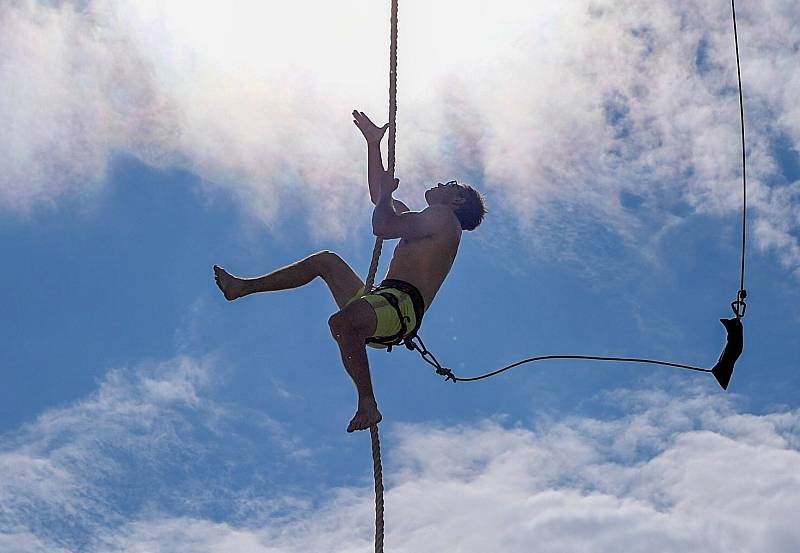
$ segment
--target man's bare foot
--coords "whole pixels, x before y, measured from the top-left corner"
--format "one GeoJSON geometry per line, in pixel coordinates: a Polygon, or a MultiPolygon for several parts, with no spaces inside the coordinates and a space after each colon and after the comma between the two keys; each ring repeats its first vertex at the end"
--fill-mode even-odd
{"type": "Polygon", "coordinates": [[[215,265],[213,267],[215,275],[215,281],[227,300],[231,301],[242,296],[242,280],[230,274],[219,266],[215,265]]]}
{"type": "Polygon", "coordinates": [[[382,416],[378,409],[375,400],[365,400],[359,402],[358,408],[356,413],[350,422],[347,428],[347,432],[351,432],[366,429],[373,425],[377,424],[382,420],[382,416]]]}

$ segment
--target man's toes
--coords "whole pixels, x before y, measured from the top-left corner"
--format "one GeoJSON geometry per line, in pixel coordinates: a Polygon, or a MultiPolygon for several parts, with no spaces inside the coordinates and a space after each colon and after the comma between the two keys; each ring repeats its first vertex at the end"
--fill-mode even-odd
{"type": "Polygon", "coordinates": [[[363,417],[356,414],[350,422],[347,428],[347,432],[351,432],[359,430],[362,430],[367,427],[364,424],[363,417]]]}
{"type": "Polygon", "coordinates": [[[383,419],[379,412],[376,416],[369,416],[361,413],[357,413],[350,422],[347,428],[347,432],[357,431],[366,429],[373,425],[378,424],[383,419]]]}

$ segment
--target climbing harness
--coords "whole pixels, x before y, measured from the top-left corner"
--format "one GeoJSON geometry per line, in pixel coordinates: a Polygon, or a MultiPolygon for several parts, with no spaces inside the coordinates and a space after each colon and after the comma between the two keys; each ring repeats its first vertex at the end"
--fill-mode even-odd
{"type": "MultiPolygon", "coordinates": [[[[415,329],[407,335],[406,321],[394,297],[390,294],[382,294],[397,311],[401,327],[399,334],[386,338],[372,340],[387,346],[387,351],[391,351],[393,346],[402,344],[410,350],[417,350],[425,362],[433,366],[438,374],[453,382],[473,382],[489,378],[523,364],[548,360],[583,360],[657,365],[712,374],[723,389],[727,389],[735,364],[743,350],[743,320],[746,310],[745,267],[746,249],[747,199],[746,152],[744,110],[735,0],[731,0],[731,6],[736,57],[741,129],[742,171],[742,187],[743,193],[741,259],[739,288],[735,298],[730,305],[735,317],[728,319],[720,319],[727,332],[726,344],[716,363],[711,369],[676,363],[642,358],[581,355],[548,355],[528,358],[484,374],[472,377],[458,377],[448,368],[441,365],[433,354],[427,348],[417,332],[421,323],[419,315],[415,329]]],[[[391,29],[389,85],[389,124],[387,173],[393,179],[395,170],[396,121],[398,10],[398,0],[391,0],[391,29]]],[[[376,514],[375,533],[375,553],[383,553],[384,531],[384,510],[382,472],[378,425],[370,426],[374,469],[376,514]]],[[[380,287],[372,288],[381,253],[383,238],[377,237],[364,289],[372,293],[379,292],[380,287]]]]}
{"type": "Polygon", "coordinates": [[[365,341],[369,344],[379,344],[385,346],[390,353],[393,347],[403,343],[408,338],[415,336],[421,325],[424,314],[424,300],[417,289],[405,281],[394,279],[386,279],[370,293],[382,296],[396,312],[400,326],[400,330],[392,336],[378,338],[372,336],[365,341]],[[409,331],[407,324],[411,319],[403,313],[396,297],[391,293],[381,291],[389,288],[396,289],[408,295],[411,299],[415,315],[415,326],[409,331]]]}

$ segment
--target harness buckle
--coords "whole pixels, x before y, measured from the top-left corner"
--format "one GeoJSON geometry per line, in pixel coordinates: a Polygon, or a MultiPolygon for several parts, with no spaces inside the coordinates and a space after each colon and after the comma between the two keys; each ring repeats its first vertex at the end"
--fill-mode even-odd
{"type": "Polygon", "coordinates": [[[441,376],[445,376],[445,381],[449,381],[452,380],[455,384],[456,378],[451,369],[443,367],[439,367],[436,369],[436,373],[441,376]]]}
{"type": "Polygon", "coordinates": [[[747,294],[746,290],[742,289],[737,294],[736,300],[731,303],[731,307],[737,319],[743,318],[745,314],[747,306],[745,300],[747,298],[747,294]]]}

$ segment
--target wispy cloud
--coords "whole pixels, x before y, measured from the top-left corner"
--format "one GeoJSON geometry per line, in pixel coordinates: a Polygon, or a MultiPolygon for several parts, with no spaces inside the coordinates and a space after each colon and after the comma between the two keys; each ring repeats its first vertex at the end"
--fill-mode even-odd
{"type": "MultiPolygon", "coordinates": [[[[421,424],[394,424],[383,440],[387,488],[387,543],[395,551],[529,551],[533,546],[542,551],[749,551],[795,552],[800,536],[793,515],[800,507],[800,412],[790,411],[754,415],[737,409],[735,399],[693,391],[619,390],[603,396],[622,414],[601,419],[585,417],[540,417],[534,426],[501,418],[447,428],[421,424]]],[[[0,460],[4,475],[0,490],[0,544],[10,551],[211,552],[370,551],[371,547],[372,489],[368,485],[327,490],[319,505],[294,496],[288,487],[265,496],[257,478],[231,479],[224,474],[254,475],[249,439],[236,432],[237,448],[221,429],[228,414],[206,398],[209,371],[202,364],[183,358],[126,374],[113,370],[95,395],[71,406],[55,409],[3,439],[0,460]],[[236,452],[220,458],[222,448],[236,452]],[[192,474],[206,479],[192,484],[192,474]]],[[[260,472],[293,458],[293,447],[280,448],[271,463],[259,463],[260,472]]]]}
{"type": "MultiPolygon", "coordinates": [[[[573,251],[600,227],[634,245],[691,215],[733,217],[740,207],[738,111],[729,4],[687,0],[646,5],[622,0],[576,1],[542,5],[509,0],[495,6],[446,0],[433,7],[409,2],[401,11],[399,171],[406,197],[418,195],[426,184],[454,176],[479,179],[500,212],[513,213],[516,227],[557,251],[573,251]]],[[[315,237],[343,238],[355,229],[353,222],[366,207],[364,148],[347,114],[358,106],[380,118],[385,109],[386,12],[378,3],[354,1],[306,4],[241,1],[225,8],[205,3],[111,0],[53,6],[22,0],[0,7],[0,120],[8,130],[0,147],[0,203],[21,211],[71,192],[85,193],[101,183],[109,155],[122,148],[155,165],[180,165],[240,198],[246,211],[273,225],[289,210],[305,210],[315,237]]],[[[800,87],[796,40],[800,6],[791,0],[772,0],[740,7],[740,28],[748,119],[754,235],[761,249],[775,251],[788,269],[799,270],[797,184],[781,180],[780,161],[770,145],[776,136],[786,137],[795,155],[800,144],[800,110],[792,92],[800,87]]]]}
{"type": "MultiPolygon", "coordinates": [[[[267,446],[292,463],[301,463],[306,450],[276,421],[263,413],[229,408],[209,398],[211,392],[219,383],[211,371],[212,361],[180,357],[168,362],[144,364],[132,369],[117,369],[109,371],[94,394],[72,405],[51,409],[0,440],[0,534],[7,543],[25,542],[28,546],[3,550],[33,551],[37,542],[83,551],[101,530],[120,526],[152,505],[183,513],[213,513],[218,501],[227,497],[226,506],[234,518],[248,516],[252,508],[247,491],[237,490],[243,478],[250,490],[254,481],[265,482],[271,477],[262,473],[262,463],[269,463],[272,453],[263,449],[238,449],[249,442],[242,437],[242,429],[257,433],[267,446]],[[231,458],[236,457],[236,472],[231,474],[231,458]]],[[[258,501],[258,511],[268,509],[270,501],[258,501]]]]}

